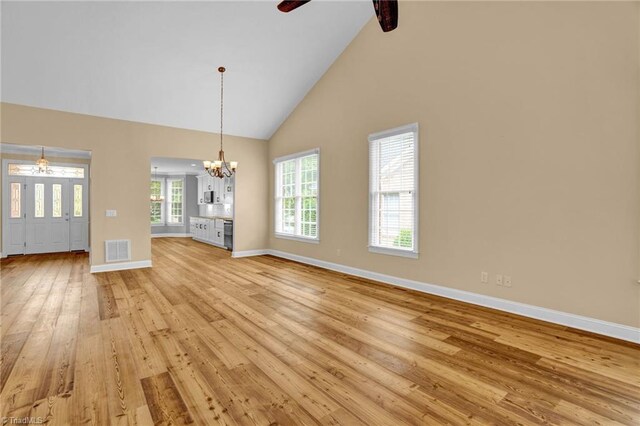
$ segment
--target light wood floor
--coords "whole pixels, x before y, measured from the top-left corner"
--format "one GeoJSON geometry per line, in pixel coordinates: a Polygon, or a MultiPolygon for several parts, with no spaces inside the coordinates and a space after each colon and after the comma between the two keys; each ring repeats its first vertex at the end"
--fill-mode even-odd
{"type": "Polygon", "coordinates": [[[296,425],[300,424],[381,425],[420,424],[640,424],[640,347],[574,330],[335,273],[271,257],[233,259],[224,251],[186,239],[153,239],[153,268],[89,275],[87,255],[61,254],[18,257],[2,260],[2,303],[1,416],[41,417],[51,424],[217,424],[296,425]]]}

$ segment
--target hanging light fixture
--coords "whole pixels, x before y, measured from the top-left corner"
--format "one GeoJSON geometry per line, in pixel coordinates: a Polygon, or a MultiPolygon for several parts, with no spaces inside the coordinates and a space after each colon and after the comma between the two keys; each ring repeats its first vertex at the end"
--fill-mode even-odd
{"type": "Polygon", "coordinates": [[[229,177],[235,173],[238,163],[234,161],[226,162],[223,149],[223,84],[224,72],[226,71],[225,67],[219,67],[218,70],[220,72],[221,80],[221,88],[220,127],[220,148],[217,160],[213,161],[204,161],[203,164],[205,169],[210,176],[220,178],[229,177]]]}
{"type": "MultiPolygon", "coordinates": [[[[160,193],[157,194],[151,193],[150,200],[153,202],[159,202],[164,201],[164,197],[165,196],[161,195],[161,190],[160,188],[160,193]]],[[[157,166],[155,166],[154,169],[154,181],[157,181],[157,166]]]]}
{"type": "Polygon", "coordinates": [[[49,162],[45,159],[44,154],[44,147],[42,147],[41,156],[36,162],[36,165],[38,169],[38,173],[44,174],[48,173],[48,166],[49,162]]]}

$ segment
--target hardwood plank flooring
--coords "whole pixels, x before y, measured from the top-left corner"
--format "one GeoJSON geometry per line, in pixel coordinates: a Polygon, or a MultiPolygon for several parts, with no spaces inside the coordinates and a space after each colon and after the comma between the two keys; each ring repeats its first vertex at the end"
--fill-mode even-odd
{"type": "Polygon", "coordinates": [[[52,254],[15,257],[1,260],[2,334],[0,361],[0,417],[40,417],[50,425],[180,425],[184,424],[257,425],[510,425],[547,424],[640,425],[640,346],[556,325],[395,287],[269,256],[234,259],[225,251],[184,238],[152,239],[153,268],[91,275],[86,254],[52,254]]]}

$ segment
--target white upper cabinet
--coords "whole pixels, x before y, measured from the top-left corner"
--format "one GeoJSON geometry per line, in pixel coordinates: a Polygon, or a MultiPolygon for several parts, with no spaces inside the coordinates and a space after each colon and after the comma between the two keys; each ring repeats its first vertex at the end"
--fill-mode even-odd
{"type": "Polygon", "coordinates": [[[214,197],[215,195],[214,202],[216,204],[220,204],[224,201],[223,200],[222,192],[224,179],[218,178],[214,178],[215,180],[215,185],[213,189],[215,192],[214,197]]]}
{"type": "Polygon", "coordinates": [[[224,193],[225,197],[228,195],[233,193],[233,183],[234,179],[233,176],[224,179],[224,193]]]}
{"type": "Polygon", "coordinates": [[[197,191],[198,196],[197,203],[199,205],[206,205],[204,193],[210,191],[214,191],[214,197],[213,204],[222,204],[226,202],[233,202],[232,198],[234,181],[234,177],[222,178],[212,177],[208,175],[202,175],[197,177],[198,186],[197,191]]]}
{"type": "Polygon", "coordinates": [[[204,180],[205,176],[197,176],[197,204],[200,205],[206,204],[204,202],[204,180]]]}

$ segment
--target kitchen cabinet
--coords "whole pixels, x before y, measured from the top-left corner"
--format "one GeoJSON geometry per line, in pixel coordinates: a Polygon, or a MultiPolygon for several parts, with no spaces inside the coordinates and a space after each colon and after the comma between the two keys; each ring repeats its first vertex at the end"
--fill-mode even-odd
{"type": "Polygon", "coordinates": [[[204,180],[205,176],[197,176],[197,204],[200,205],[206,204],[204,202],[204,180]]]}
{"type": "Polygon", "coordinates": [[[220,219],[214,219],[213,223],[214,223],[213,233],[212,240],[215,244],[224,245],[224,220],[220,219]]]}
{"type": "Polygon", "coordinates": [[[215,185],[215,180],[217,180],[217,178],[212,177],[208,175],[206,175],[205,178],[205,191],[214,191],[216,190],[215,185]]]}
{"type": "Polygon", "coordinates": [[[197,188],[197,192],[198,196],[197,203],[199,205],[203,205],[207,204],[205,201],[204,193],[210,191],[216,191],[217,196],[217,192],[216,181],[220,179],[212,177],[208,175],[202,175],[197,177],[197,181],[198,183],[197,188]]]}
{"type": "Polygon", "coordinates": [[[204,197],[204,193],[208,191],[214,191],[215,197],[213,201],[214,204],[223,204],[225,201],[225,197],[228,188],[231,192],[233,187],[228,184],[229,178],[225,178],[221,179],[216,177],[212,177],[208,175],[202,175],[197,177],[197,192],[198,196],[197,203],[199,205],[207,204],[204,197]]]}
{"type": "Polygon", "coordinates": [[[194,236],[197,239],[202,240],[206,240],[208,239],[208,235],[209,221],[201,218],[197,218],[195,224],[196,224],[194,236]]]}
{"type": "Polygon", "coordinates": [[[190,229],[192,238],[202,242],[208,243],[216,246],[225,247],[224,220],[222,219],[212,219],[197,217],[190,217],[190,229]]]}
{"type": "Polygon", "coordinates": [[[215,244],[215,232],[214,221],[212,220],[207,220],[207,229],[206,238],[203,238],[206,240],[210,242],[214,242],[215,244]]]}
{"type": "Polygon", "coordinates": [[[209,240],[210,238],[210,225],[211,225],[209,220],[204,220],[203,223],[203,227],[201,237],[201,239],[205,240],[209,240]]]}
{"type": "Polygon", "coordinates": [[[223,195],[223,199],[227,202],[232,199],[233,193],[234,176],[230,177],[227,177],[223,179],[223,187],[221,192],[223,195]]]}
{"type": "Polygon", "coordinates": [[[223,180],[225,179],[217,178],[213,178],[215,179],[213,189],[215,192],[214,204],[222,204],[224,200],[223,195],[223,180]]]}

